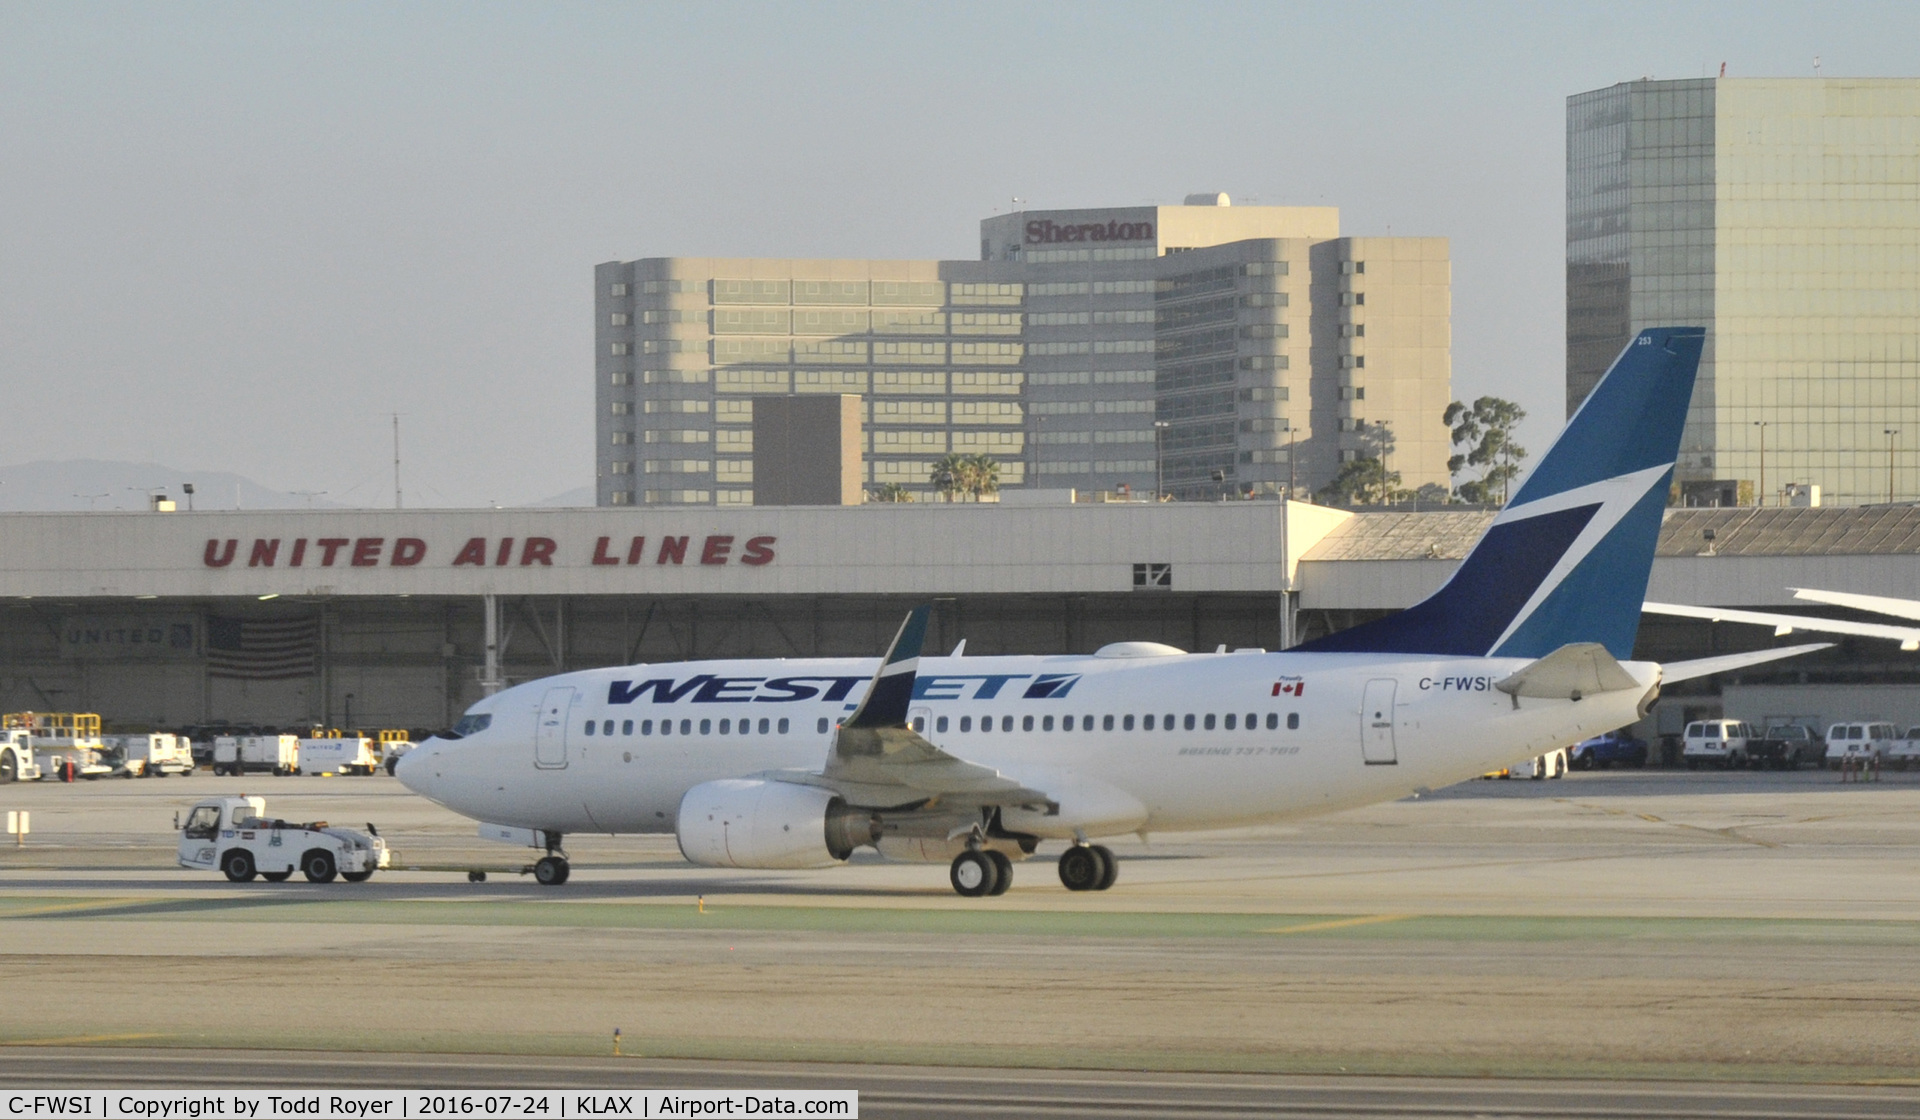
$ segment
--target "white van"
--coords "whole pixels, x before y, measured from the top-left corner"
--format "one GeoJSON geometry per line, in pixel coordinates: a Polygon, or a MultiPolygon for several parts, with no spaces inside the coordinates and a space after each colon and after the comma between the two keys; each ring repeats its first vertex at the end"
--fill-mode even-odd
{"type": "Polygon", "coordinates": [[[1884,762],[1901,736],[1898,727],[1888,722],[1862,721],[1834,724],[1829,727],[1827,737],[1826,762],[1829,769],[1839,769],[1844,759],[1863,761],[1870,756],[1884,762]]]}
{"type": "Polygon", "coordinates": [[[1682,757],[1688,769],[1698,769],[1704,762],[1728,768],[1740,768],[1748,765],[1747,739],[1757,737],[1757,732],[1744,721],[1721,719],[1690,722],[1685,728],[1682,757]]]}

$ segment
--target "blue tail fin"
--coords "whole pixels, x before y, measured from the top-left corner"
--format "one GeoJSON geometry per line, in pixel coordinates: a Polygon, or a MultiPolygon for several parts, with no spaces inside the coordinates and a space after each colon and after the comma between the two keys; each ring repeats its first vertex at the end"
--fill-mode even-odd
{"type": "Polygon", "coordinates": [[[1676,327],[1645,330],[1625,349],[1500,515],[1443,588],[1406,611],[1295,647],[1302,650],[1538,658],[1572,642],[1600,642],[1617,658],[1630,658],[1674,463],[1704,341],[1703,328],[1676,327]]]}

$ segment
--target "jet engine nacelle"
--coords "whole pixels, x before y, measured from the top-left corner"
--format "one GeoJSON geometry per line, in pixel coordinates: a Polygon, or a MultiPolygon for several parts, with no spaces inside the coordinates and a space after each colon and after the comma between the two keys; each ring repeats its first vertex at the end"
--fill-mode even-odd
{"type": "Polygon", "coordinates": [[[852,809],[830,791],[812,786],[758,779],[727,779],[698,784],[687,791],[679,807],[676,835],[682,855],[692,863],[706,866],[764,869],[791,869],[825,867],[849,858],[854,848],[872,842],[878,828],[871,813],[852,809]]]}

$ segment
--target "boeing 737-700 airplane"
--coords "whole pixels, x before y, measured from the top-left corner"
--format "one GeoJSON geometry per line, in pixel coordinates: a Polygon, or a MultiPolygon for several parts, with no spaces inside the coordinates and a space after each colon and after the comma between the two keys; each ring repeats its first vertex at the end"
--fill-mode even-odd
{"type": "Polygon", "coordinates": [[[1284,651],[1192,654],[1150,643],[1121,643],[1084,656],[921,657],[928,608],[913,609],[882,658],[712,661],[579,671],[519,685],[477,702],[448,736],[431,739],[399,761],[397,775],[412,790],[547,852],[534,866],[541,883],[566,881],[565,834],[674,832],[687,860],[707,866],[779,869],[831,866],[865,845],[896,859],[948,863],[953,889],[970,897],[1006,891],[1014,864],[1048,841],[1065,841],[1057,872],[1068,890],[1104,890],[1115,882],[1116,860],[1097,838],[1269,823],[1399,798],[1424,787],[1441,787],[1630,723],[1646,712],[1663,684],[1821,648],[1807,645],[1664,666],[1629,660],[1704,331],[1664,327],[1637,336],[1448,582],[1412,609],[1284,651]]]}

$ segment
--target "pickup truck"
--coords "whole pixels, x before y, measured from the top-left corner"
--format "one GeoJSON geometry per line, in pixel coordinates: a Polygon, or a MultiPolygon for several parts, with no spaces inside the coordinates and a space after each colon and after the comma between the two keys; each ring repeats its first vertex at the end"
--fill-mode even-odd
{"type": "Polygon", "coordinates": [[[1759,737],[1749,741],[1747,747],[1749,762],[1754,769],[1768,768],[1791,770],[1798,769],[1802,764],[1823,765],[1826,755],[1826,743],[1816,731],[1800,724],[1771,724],[1759,737]]]}
{"type": "Polygon", "coordinates": [[[1635,737],[1625,730],[1616,730],[1577,743],[1571,749],[1570,767],[1577,770],[1608,769],[1616,763],[1636,768],[1645,767],[1648,757],[1648,743],[1635,737]]]}

